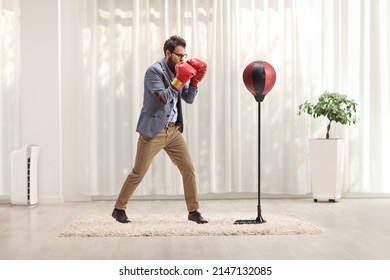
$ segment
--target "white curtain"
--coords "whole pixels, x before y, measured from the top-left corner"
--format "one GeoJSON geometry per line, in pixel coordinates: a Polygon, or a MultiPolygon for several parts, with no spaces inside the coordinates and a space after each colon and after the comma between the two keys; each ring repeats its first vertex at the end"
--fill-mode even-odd
{"type": "Polygon", "coordinates": [[[0,0],[0,195],[9,196],[10,192],[10,152],[15,149],[19,140],[19,78],[20,56],[19,52],[20,36],[20,10],[19,1],[11,0],[0,0]]]}
{"type": "MultiPolygon", "coordinates": [[[[291,194],[298,195],[310,193],[309,155],[308,138],[325,137],[326,121],[297,115],[298,105],[306,100],[314,101],[325,90],[342,92],[358,102],[359,124],[354,126],[334,126],[331,137],[343,137],[346,143],[344,191],[355,193],[390,193],[390,175],[385,169],[389,164],[390,121],[389,80],[389,29],[390,3],[386,0],[294,0],[265,1],[243,0],[179,0],[107,1],[89,0],[84,3],[85,24],[83,28],[83,41],[85,62],[89,158],[88,175],[89,181],[88,190],[91,195],[116,195],[134,163],[137,136],[135,129],[143,99],[143,76],[148,65],[163,57],[162,45],[171,34],[181,35],[187,42],[187,52],[190,57],[198,57],[208,63],[208,73],[199,88],[199,94],[194,105],[184,105],[185,134],[196,170],[200,194],[214,193],[257,192],[258,104],[246,89],[242,80],[243,69],[253,60],[264,60],[272,64],[277,73],[276,85],[261,104],[261,191],[268,194],[291,194]]],[[[136,195],[183,194],[181,179],[178,171],[163,152],[157,156],[136,195]]]]}
{"type": "MultiPolygon", "coordinates": [[[[85,114],[79,121],[86,124],[85,137],[75,137],[88,140],[79,144],[86,147],[87,158],[86,171],[87,184],[80,186],[80,192],[98,196],[116,196],[125,178],[133,166],[138,136],[135,129],[143,99],[143,75],[149,65],[163,56],[162,46],[166,38],[173,34],[182,35],[188,43],[187,52],[190,57],[197,57],[209,63],[207,75],[200,85],[199,94],[194,104],[184,105],[185,137],[188,143],[196,170],[200,194],[217,193],[257,192],[258,105],[242,83],[242,71],[253,60],[265,60],[273,65],[277,73],[276,85],[261,104],[261,184],[263,194],[310,194],[309,156],[308,139],[325,136],[326,121],[297,115],[298,105],[307,100],[314,101],[325,90],[342,92],[358,102],[359,124],[352,126],[334,126],[330,137],[344,137],[346,146],[344,191],[350,193],[390,193],[390,174],[386,169],[390,162],[390,112],[389,82],[390,70],[389,44],[390,32],[390,3],[386,0],[153,0],[85,0],[74,2],[79,6],[74,15],[81,18],[80,37],[66,43],[66,48],[72,48],[83,57],[84,91],[85,114]]],[[[19,146],[20,136],[20,6],[18,0],[0,0],[0,196],[8,197],[10,192],[9,163],[11,151],[19,146]]],[[[182,182],[178,171],[163,152],[158,155],[136,194],[143,195],[182,195],[182,182]]]]}

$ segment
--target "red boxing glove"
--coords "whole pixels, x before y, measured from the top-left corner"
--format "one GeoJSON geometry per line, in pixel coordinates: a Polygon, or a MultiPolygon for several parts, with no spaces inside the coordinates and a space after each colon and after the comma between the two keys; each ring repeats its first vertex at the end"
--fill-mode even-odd
{"type": "Polygon", "coordinates": [[[196,70],[190,65],[184,62],[180,62],[175,65],[176,76],[172,82],[171,81],[172,86],[179,90],[193,77],[195,76],[196,72],[196,70]]]}
{"type": "Polygon", "coordinates": [[[192,58],[187,61],[188,65],[189,64],[197,71],[196,75],[191,79],[190,84],[192,86],[197,87],[198,83],[203,79],[206,73],[207,69],[207,64],[201,60],[196,58],[192,58]]]}

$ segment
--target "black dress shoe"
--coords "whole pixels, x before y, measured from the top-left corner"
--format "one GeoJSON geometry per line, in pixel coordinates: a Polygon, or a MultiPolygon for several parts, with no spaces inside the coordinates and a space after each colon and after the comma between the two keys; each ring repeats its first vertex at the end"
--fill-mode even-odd
{"type": "Polygon", "coordinates": [[[208,221],[204,219],[198,211],[192,211],[194,212],[189,212],[188,219],[189,220],[193,221],[199,224],[203,224],[208,223],[208,221]]]}
{"type": "Polygon", "coordinates": [[[131,222],[128,218],[126,214],[125,210],[121,210],[114,208],[113,212],[112,213],[112,217],[117,221],[121,223],[129,223],[131,222]]]}

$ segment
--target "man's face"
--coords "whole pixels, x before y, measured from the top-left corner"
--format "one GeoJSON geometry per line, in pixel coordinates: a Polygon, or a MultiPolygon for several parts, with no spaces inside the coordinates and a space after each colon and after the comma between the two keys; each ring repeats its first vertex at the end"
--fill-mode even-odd
{"type": "Polygon", "coordinates": [[[173,73],[175,73],[175,66],[176,64],[185,60],[187,56],[185,52],[185,48],[181,46],[177,46],[174,51],[174,52],[167,51],[166,54],[166,61],[168,66],[173,73]]]}

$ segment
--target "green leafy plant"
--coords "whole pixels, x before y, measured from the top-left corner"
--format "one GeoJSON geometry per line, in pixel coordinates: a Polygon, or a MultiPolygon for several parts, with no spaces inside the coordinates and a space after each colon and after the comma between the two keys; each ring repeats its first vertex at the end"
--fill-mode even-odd
{"type": "Polygon", "coordinates": [[[331,126],[332,122],[340,123],[344,125],[349,124],[347,125],[355,124],[359,121],[356,115],[356,109],[358,104],[352,99],[348,99],[346,95],[341,94],[337,92],[331,92],[325,91],[318,99],[318,101],[314,104],[307,101],[300,105],[298,114],[306,113],[311,116],[315,118],[322,116],[327,118],[329,122],[327,126],[326,139],[329,139],[329,133],[331,126]]]}

